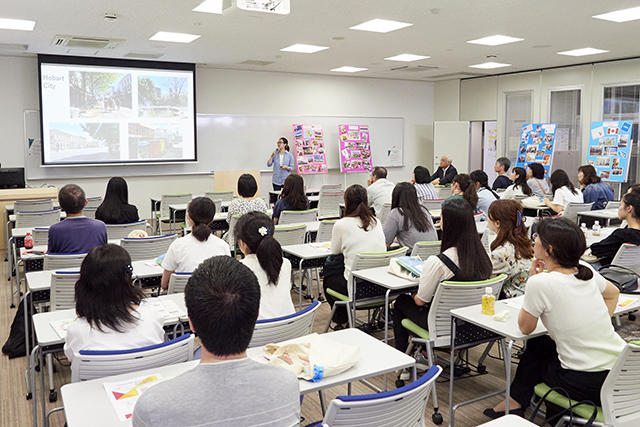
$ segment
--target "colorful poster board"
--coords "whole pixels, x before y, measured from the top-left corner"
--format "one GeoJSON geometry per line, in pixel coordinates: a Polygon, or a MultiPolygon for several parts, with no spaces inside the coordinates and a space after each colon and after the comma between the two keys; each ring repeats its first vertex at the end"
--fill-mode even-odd
{"type": "Polygon", "coordinates": [[[341,172],[370,172],[372,169],[372,161],[370,135],[368,125],[351,125],[341,124],[338,126],[339,134],[340,162],[340,168],[341,172]]]}
{"type": "Polygon", "coordinates": [[[557,125],[553,123],[537,124],[523,124],[517,156],[516,166],[526,168],[527,164],[536,162],[542,164],[545,170],[545,177],[549,177],[549,172],[552,164],[557,125]]]}
{"type": "Polygon", "coordinates": [[[606,181],[622,183],[626,181],[631,153],[632,143],[631,135],[632,127],[632,121],[594,121],[591,125],[590,137],[588,151],[586,159],[588,164],[594,166],[599,177],[606,181]]]}
{"type": "Polygon", "coordinates": [[[293,128],[295,147],[295,154],[297,173],[301,175],[306,174],[327,173],[326,155],[324,142],[323,131],[320,126],[304,124],[293,124],[293,128]]]}

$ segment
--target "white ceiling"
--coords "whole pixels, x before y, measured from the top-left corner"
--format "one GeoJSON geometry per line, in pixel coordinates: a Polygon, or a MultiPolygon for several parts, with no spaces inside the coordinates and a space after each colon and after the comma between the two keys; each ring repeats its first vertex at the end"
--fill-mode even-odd
{"type": "Polygon", "coordinates": [[[57,34],[126,39],[117,49],[100,51],[97,56],[122,57],[131,52],[163,54],[158,60],[190,62],[223,68],[333,74],[330,69],[345,65],[370,68],[354,75],[381,78],[431,80],[476,75],[508,72],[636,56],[640,56],[640,44],[637,40],[640,28],[640,21],[619,24],[590,18],[592,15],[640,5],[640,0],[617,0],[609,2],[590,0],[291,0],[291,14],[287,16],[255,15],[235,9],[221,16],[190,11],[202,0],[109,0],[59,1],[43,0],[15,1],[3,0],[0,17],[37,20],[34,32],[0,30],[0,44],[28,45],[27,53],[19,46],[0,45],[0,54],[26,55],[36,53],[67,54],[68,48],[51,46],[51,41],[57,34]],[[384,34],[350,30],[349,27],[374,18],[384,18],[414,23],[412,27],[384,34]],[[158,31],[168,31],[201,34],[201,38],[189,44],[153,42],[147,39],[158,31]],[[522,42],[493,47],[468,44],[464,41],[495,34],[501,34],[524,38],[522,42]],[[312,54],[286,53],[278,50],[296,42],[329,46],[328,50],[312,54]],[[610,53],[574,58],[555,54],[558,52],[583,47],[606,49],[610,53]],[[490,71],[472,69],[467,66],[487,61],[490,54],[496,55],[493,61],[513,64],[513,66],[490,71]],[[432,58],[409,63],[384,61],[383,58],[401,53],[428,55],[432,58]],[[389,70],[404,65],[435,66],[439,69],[413,72],[389,70]],[[267,66],[237,65],[246,60],[274,61],[267,66]],[[105,22],[103,17],[106,12],[118,14],[117,22],[105,22]]]}

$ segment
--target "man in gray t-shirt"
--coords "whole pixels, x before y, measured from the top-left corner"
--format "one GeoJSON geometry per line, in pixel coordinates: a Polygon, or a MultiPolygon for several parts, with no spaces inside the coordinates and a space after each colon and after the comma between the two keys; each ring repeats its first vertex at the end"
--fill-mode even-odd
{"type": "Polygon", "coordinates": [[[260,289],[255,276],[248,268],[236,260],[226,256],[218,256],[206,260],[194,271],[185,289],[185,300],[192,330],[196,331],[202,342],[202,356],[200,364],[193,369],[175,378],[162,382],[145,392],[134,407],[133,427],[182,426],[290,426],[299,425],[300,415],[299,385],[296,376],[282,368],[257,362],[247,358],[246,353],[258,315],[260,296],[260,289]]]}

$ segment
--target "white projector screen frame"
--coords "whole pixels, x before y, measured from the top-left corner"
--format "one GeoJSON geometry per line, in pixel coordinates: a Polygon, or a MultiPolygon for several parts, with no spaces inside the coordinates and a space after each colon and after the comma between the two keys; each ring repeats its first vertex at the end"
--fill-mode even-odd
{"type": "Polygon", "coordinates": [[[40,127],[42,138],[41,167],[191,163],[197,162],[197,142],[195,100],[195,64],[50,55],[38,55],[38,65],[40,112],[40,127]]]}

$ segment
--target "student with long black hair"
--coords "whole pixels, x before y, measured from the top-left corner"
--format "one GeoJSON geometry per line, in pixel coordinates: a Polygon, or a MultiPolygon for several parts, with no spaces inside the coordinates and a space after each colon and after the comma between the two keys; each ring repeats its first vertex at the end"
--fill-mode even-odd
{"type": "Polygon", "coordinates": [[[417,293],[412,295],[404,294],[399,296],[396,300],[393,313],[395,345],[398,350],[405,352],[408,344],[409,333],[402,325],[402,320],[407,317],[423,328],[427,328],[427,317],[431,301],[440,282],[447,280],[464,281],[479,281],[488,279],[492,272],[492,265],[478,234],[471,207],[467,201],[461,198],[447,199],[443,204],[441,221],[442,233],[441,253],[436,256],[430,256],[424,263],[417,293]]]}
{"type": "Polygon", "coordinates": [[[520,167],[515,167],[510,174],[510,178],[514,183],[506,188],[506,190],[499,196],[503,199],[513,199],[517,196],[530,196],[533,194],[532,190],[529,186],[526,178],[527,174],[524,168],[520,167]]]}
{"type": "Polygon", "coordinates": [[[278,224],[280,216],[283,210],[295,210],[297,211],[309,209],[309,201],[305,193],[303,176],[293,173],[286,177],[280,196],[274,207],[272,216],[274,224],[278,224]]]}
{"type": "Polygon", "coordinates": [[[592,254],[600,259],[601,265],[607,265],[611,263],[615,255],[623,243],[631,243],[636,245],[640,245],[640,193],[632,191],[623,196],[618,211],[618,218],[628,223],[627,227],[615,229],[612,234],[600,241],[591,245],[590,248],[592,254]]]}
{"type": "Polygon", "coordinates": [[[539,163],[529,163],[527,166],[527,174],[526,174],[528,186],[532,189],[533,194],[539,197],[543,197],[550,192],[549,184],[545,178],[545,169],[543,165],[539,163]]]}
{"type": "MultiPolygon", "coordinates": [[[[601,405],[600,393],[603,382],[625,345],[625,341],[614,330],[611,319],[618,301],[619,289],[579,260],[586,248],[585,236],[577,225],[566,218],[544,219],[539,224],[535,238],[534,253],[535,257],[530,270],[523,302],[518,318],[518,325],[523,334],[530,334],[535,330],[540,319],[548,331],[548,335],[527,340],[526,349],[520,360],[511,388],[510,409],[512,413],[521,415],[529,404],[536,385],[543,382],[550,387],[561,387],[574,402],[589,400],[596,405],[601,405]]],[[[484,414],[491,418],[497,418],[504,415],[505,401],[496,406],[485,410],[484,414]]],[[[547,420],[556,413],[557,407],[547,404],[547,420]]],[[[556,420],[550,420],[550,424],[555,426],[556,420]]]]}
{"type": "Polygon", "coordinates": [[[80,270],[80,277],[75,286],[75,298],[77,319],[68,325],[64,348],[65,355],[73,364],[74,354],[82,350],[124,350],[158,344],[164,341],[163,317],[154,308],[145,302],[145,294],[140,288],[133,285],[131,259],[127,251],[118,245],[105,244],[92,249],[83,260],[80,270]]]}
{"type": "Polygon", "coordinates": [[[161,288],[167,290],[171,274],[175,272],[193,272],[200,263],[208,258],[219,255],[231,256],[229,245],[213,234],[210,225],[215,215],[215,203],[207,197],[196,197],[188,205],[186,219],[192,229],[191,233],[175,240],[170,246],[162,262],[163,272],[161,288]]]}
{"type": "Polygon", "coordinates": [[[417,241],[434,241],[438,240],[437,233],[434,227],[432,218],[427,208],[419,203],[417,193],[415,186],[407,182],[401,182],[396,185],[392,193],[392,203],[391,210],[386,220],[384,227],[384,231],[387,247],[389,247],[396,238],[400,246],[406,246],[412,249],[417,241]]]}
{"type": "Polygon", "coordinates": [[[235,238],[241,250],[245,257],[241,262],[252,270],[258,280],[260,288],[260,302],[259,319],[266,319],[284,316],[294,313],[295,309],[290,295],[291,287],[291,265],[289,260],[284,258],[280,244],[273,236],[274,230],[273,222],[266,214],[258,212],[248,212],[238,220],[235,230],[235,238]]]}
{"type": "Polygon", "coordinates": [[[565,171],[561,169],[557,169],[551,175],[550,180],[552,187],[553,200],[551,201],[545,197],[544,200],[545,205],[547,206],[557,213],[562,213],[566,207],[570,202],[583,203],[583,196],[581,192],[574,187],[565,171]]]}
{"type": "Polygon", "coordinates": [[[476,188],[478,199],[478,205],[477,209],[486,216],[488,214],[489,206],[496,200],[501,197],[489,187],[487,174],[481,170],[476,170],[470,173],[470,177],[476,188]]]}
{"type": "MultiPolygon", "coordinates": [[[[347,287],[347,278],[358,253],[365,252],[382,252],[386,251],[385,239],[380,221],[376,219],[368,205],[367,190],[360,185],[355,184],[347,188],[344,194],[345,210],[344,217],[336,222],[332,231],[331,247],[332,257],[341,254],[344,258],[344,273],[327,275],[327,269],[325,263],[325,277],[323,283],[326,298],[332,308],[335,300],[326,290],[332,289],[345,295],[349,294],[347,287]]],[[[338,306],[334,314],[333,321],[337,323],[339,328],[344,327],[348,320],[346,309],[338,306]]]]}
{"type": "Polygon", "coordinates": [[[463,198],[468,202],[475,214],[478,212],[478,196],[476,188],[468,174],[458,174],[453,179],[451,187],[452,196],[447,199],[463,198]]]}
{"type": "Polygon", "coordinates": [[[95,213],[95,218],[102,221],[106,224],[123,224],[135,222],[139,220],[138,210],[135,206],[128,203],[128,189],[127,182],[121,177],[112,177],[109,181],[107,185],[105,196],[102,203],[97,209],[95,213]]]}

